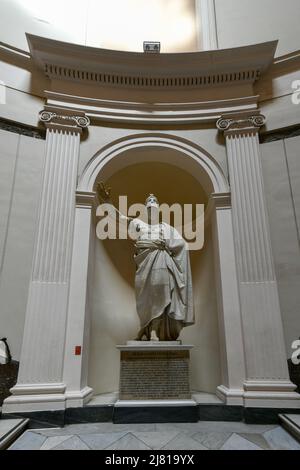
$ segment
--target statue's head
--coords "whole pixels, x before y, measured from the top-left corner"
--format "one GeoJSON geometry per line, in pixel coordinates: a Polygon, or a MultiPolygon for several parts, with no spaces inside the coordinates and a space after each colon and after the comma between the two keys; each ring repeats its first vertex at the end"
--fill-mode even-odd
{"type": "Polygon", "coordinates": [[[148,216],[148,220],[153,224],[154,224],[158,223],[159,217],[159,203],[157,198],[152,194],[150,194],[148,198],[146,200],[145,205],[147,210],[148,216]]]}
{"type": "Polygon", "coordinates": [[[159,208],[159,203],[157,197],[152,194],[150,194],[148,198],[146,200],[145,205],[147,209],[153,207],[159,208]]]}

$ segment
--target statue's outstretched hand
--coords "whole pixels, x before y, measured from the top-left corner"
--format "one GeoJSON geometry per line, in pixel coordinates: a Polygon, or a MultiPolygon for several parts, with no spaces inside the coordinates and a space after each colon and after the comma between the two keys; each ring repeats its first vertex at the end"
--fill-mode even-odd
{"type": "Polygon", "coordinates": [[[104,183],[103,182],[99,182],[97,186],[97,193],[100,201],[106,203],[111,202],[111,189],[110,187],[106,187],[104,183]]]}

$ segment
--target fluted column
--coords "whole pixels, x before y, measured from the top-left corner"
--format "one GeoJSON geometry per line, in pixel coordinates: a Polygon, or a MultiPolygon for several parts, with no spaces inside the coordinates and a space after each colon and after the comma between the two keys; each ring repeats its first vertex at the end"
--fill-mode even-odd
{"type": "Polygon", "coordinates": [[[258,133],[260,128],[265,122],[265,117],[258,112],[250,113],[244,112],[237,115],[226,115],[218,121],[217,127],[224,132],[226,141],[229,173],[232,197],[232,212],[242,312],[242,319],[246,361],[245,400],[246,406],[291,406],[298,406],[298,395],[293,392],[295,386],[290,382],[287,365],[287,357],[285,347],[277,284],[273,259],[267,210],[265,198],[258,133]]]}
{"type": "Polygon", "coordinates": [[[36,236],[35,240],[32,270],[26,313],[18,383],[12,390],[13,396],[6,400],[4,407],[5,411],[26,410],[59,409],[64,407],[64,397],[63,368],[67,312],[75,211],[75,195],[79,157],[80,135],[89,122],[84,113],[60,109],[59,111],[47,106],[40,114],[41,121],[45,123],[47,130],[45,163],[36,236]]]}

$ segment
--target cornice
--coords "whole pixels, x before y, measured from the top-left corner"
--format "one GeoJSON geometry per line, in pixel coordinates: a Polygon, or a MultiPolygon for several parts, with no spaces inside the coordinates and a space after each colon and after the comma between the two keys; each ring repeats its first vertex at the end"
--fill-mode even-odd
{"type": "Polygon", "coordinates": [[[230,49],[188,53],[158,54],[149,54],[101,49],[72,44],[27,34],[31,55],[36,64],[45,74],[49,79],[64,80],[107,87],[154,89],[190,89],[237,84],[254,83],[268,68],[273,63],[277,41],[230,49]]]}

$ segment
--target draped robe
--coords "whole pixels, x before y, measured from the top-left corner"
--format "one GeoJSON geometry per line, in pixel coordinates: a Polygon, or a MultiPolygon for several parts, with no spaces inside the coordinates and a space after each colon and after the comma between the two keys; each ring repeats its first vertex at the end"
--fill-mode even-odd
{"type": "Polygon", "coordinates": [[[194,324],[194,315],[192,281],[189,254],[186,242],[174,228],[165,223],[153,226],[147,224],[135,218],[132,223],[137,234],[135,260],[137,268],[135,279],[136,305],[142,329],[152,325],[155,320],[160,319],[164,316],[164,321],[177,322],[182,327],[194,324]]]}

